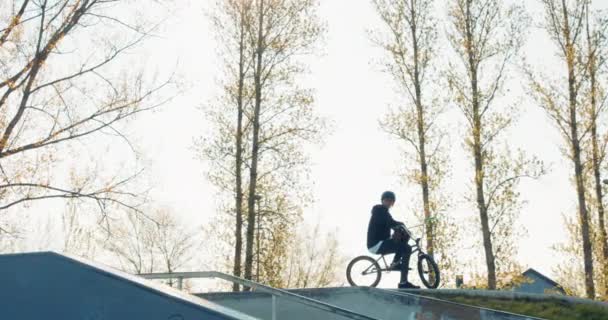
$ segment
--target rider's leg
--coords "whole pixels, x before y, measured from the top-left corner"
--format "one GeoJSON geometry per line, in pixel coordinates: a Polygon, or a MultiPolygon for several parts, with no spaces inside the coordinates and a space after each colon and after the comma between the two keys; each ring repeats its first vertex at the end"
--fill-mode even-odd
{"type": "Polygon", "coordinates": [[[392,239],[389,239],[384,241],[380,248],[379,247],[378,253],[384,254],[395,253],[394,257],[393,262],[403,262],[407,265],[409,261],[409,256],[412,250],[410,246],[405,243],[396,241],[392,239]]]}
{"type": "Polygon", "coordinates": [[[377,253],[385,255],[395,253],[395,257],[393,259],[393,263],[401,261],[398,258],[400,259],[402,255],[400,252],[402,249],[400,245],[391,239],[388,239],[383,241],[377,253]]]}
{"type": "Polygon", "coordinates": [[[383,242],[378,251],[378,253],[382,254],[386,254],[395,253],[395,257],[394,262],[400,262],[400,269],[401,273],[399,286],[404,285],[408,288],[416,288],[408,283],[408,278],[409,264],[410,256],[412,252],[412,248],[405,243],[401,242],[397,242],[391,239],[388,239],[383,242]]]}
{"type": "Polygon", "coordinates": [[[401,263],[402,261],[403,254],[403,250],[400,245],[399,247],[398,245],[393,261],[393,263],[397,263],[397,262],[401,263]]]}
{"type": "Polygon", "coordinates": [[[408,282],[408,278],[409,264],[410,256],[412,252],[412,248],[409,245],[405,244],[401,244],[399,254],[400,252],[402,257],[401,270],[401,278],[399,282],[404,283],[408,282]]]}

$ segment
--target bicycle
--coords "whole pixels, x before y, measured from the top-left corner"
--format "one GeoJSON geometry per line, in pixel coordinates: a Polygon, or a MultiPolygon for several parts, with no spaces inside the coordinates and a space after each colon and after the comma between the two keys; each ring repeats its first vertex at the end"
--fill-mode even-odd
{"type": "MultiPolygon", "coordinates": [[[[390,269],[384,255],[380,255],[378,260],[366,255],[363,255],[355,258],[349,262],[346,273],[348,282],[352,286],[361,286],[376,287],[381,279],[381,274],[384,272],[397,271],[390,269]],[[384,268],[379,265],[380,259],[384,264],[384,268]]],[[[436,289],[440,283],[440,274],[439,269],[432,256],[425,253],[420,246],[420,242],[421,238],[416,238],[412,247],[412,255],[417,252],[418,261],[417,264],[418,273],[424,286],[430,289],[436,289]]],[[[409,230],[403,226],[399,227],[408,234],[410,240],[413,238],[409,230]]],[[[413,269],[408,266],[409,270],[413,269]]]]}

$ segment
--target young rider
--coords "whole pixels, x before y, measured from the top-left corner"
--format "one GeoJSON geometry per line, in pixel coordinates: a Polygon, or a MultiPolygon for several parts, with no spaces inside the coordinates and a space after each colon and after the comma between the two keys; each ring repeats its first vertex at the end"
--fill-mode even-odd
{"type": "Polygon", "coordinates": [[[420,288],[408,282],[409,261],[412,250],[407,241],[399,242],[391,238],[390,230],[405,224],[394,220],[388,210],[394,205],[396,198],[395,194],[390,191],[385,191],[381,197],[381,204],[376,205],[372,208],[370,221],[368,226],[367,239],[367,247],[370,252],[376,254],[387,254],[396,253],[389,269],[401,271],[401,279],[398,288],[420,288]]]}

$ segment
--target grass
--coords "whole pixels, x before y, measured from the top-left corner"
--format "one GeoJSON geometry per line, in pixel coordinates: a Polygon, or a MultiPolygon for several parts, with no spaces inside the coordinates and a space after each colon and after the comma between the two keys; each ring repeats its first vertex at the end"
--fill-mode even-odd
{"type": "Polygon", "coordinates": [[[575,304],[555,299],[550,299],[546,301],[534,301],[526,299],[509,299],[488,297],[455,296],[451,295],[431,294],[426,295],[449,301],[470,305],[535,317],[553,320],[571,320],[575,319],[594,320],[608,320],[608,310],[599,306],[584,304],[575,304]]]}

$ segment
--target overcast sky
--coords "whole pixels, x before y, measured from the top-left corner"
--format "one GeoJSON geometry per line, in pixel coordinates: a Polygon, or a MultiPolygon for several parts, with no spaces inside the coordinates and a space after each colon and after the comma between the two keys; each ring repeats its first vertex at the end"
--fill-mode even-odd
{"type": "MultiPolygon", "coordinates": [[[[402,161],[398,142],[392,140],[380,128],[378,120],[396,99],[392,84],[375,62],[381,55],[368,39],[367,30],[379,23],[369,0],[322,0],[320,13],[328,28],[322,52],[312,60],[307,84],[316,90],[316,111],[332,120],[335,128],[323,146],[312,151],[315,202],[305,214],[306,220],[313,224],[320,218],[325,230],[336,230],[344,255],[352,257],[365,252],[365,235],[371,207],[377,202],[381,192],[389,188],[397,193],[398,200],[392,214],[397,220],[410,221],[410,202],[420,197],[418,190],[404,185],[397,175],[402,161]]],[[[213,187],[205,180],[205,164],[196,159],[192,148],[194,139],[208,132],[200,107],[214,98],[218,92],[217,79],[221,77],[213,36],[204,13],[210,1],[182,0],[179,8],[173,13],[160,37],[148,43],[144,49],[149,67],[170,68],[177,63],[179,72],[187,84],[185,93],[160,110],[140,117],[129,131],[144,156],[142,160],[154,185],[153,195],[157,203],[171,208],[185,219],[206,224],[217,213],[213,187]]],[[[523,182],[520,189],[526,202],[519,221],[528,229],[528,236],[520,240],[519,261],[552,277],[552,266],[558,261],[550,247],[565,237],[561,214],[574,214],[576,204],[570,177],[572,171],[560,152],[561,139],[543,112],[523,92],[518,79],[509,83],[509,91],[515,101],[520,101],[524,115],[507,134],[512,148],[521,148],[545,161],[552,170],[540,180],[523,182]]],[[[459,218],[478,214],[462,200],[471,180],[470,162],[463,152],[462,139],[457,136],[463,126],[463,117],[453,107],[448,116],[449,130],[455,134],[451,137],[452,175],[448,183],[453,205],[451,213],[459,218]]],[[[546,72],[564,72],[563,67],[553,62],[554,48],[542,30],[532,26],[524,53],[531,64],[542,64],[546,72]]],[[[538,4],[526,0],[526,5],[535,19],[539,19],[538,4]]],[[[438,59],[441,63],[450,58],[451,48],[437,48],[441,53],[438,59]]]]}

